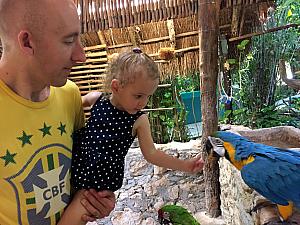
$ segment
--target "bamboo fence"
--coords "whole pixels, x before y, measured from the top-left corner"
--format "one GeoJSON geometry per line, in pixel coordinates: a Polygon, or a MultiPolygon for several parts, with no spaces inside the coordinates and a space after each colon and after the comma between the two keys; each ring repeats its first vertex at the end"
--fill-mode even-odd
{"type": "MultiPolygon", "coordinates": [[[[105,45],[95,45],[97,46],[87,47],[84,48],[86,56],[86,62],[82,63],[77,63],[77,65],[73,66],[70,74],[69,79],[76,83],[80,91],[82,96],[92,91],[105,91],[105,81],[108,62],[106,47],[105,45]]],[[[86,118],[90,116],[89,108],[86,108],[85,111],[86,118]]]]}

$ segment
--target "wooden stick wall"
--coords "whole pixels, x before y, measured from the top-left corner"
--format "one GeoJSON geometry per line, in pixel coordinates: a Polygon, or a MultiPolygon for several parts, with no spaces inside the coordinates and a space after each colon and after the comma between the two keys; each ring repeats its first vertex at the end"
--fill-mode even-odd
{"type": "Polygon", "coordinates": [[[93,90],[104,91],[105,87],[104,86],[105,81],[108,58],[107,59],[106,45],[95,45],[97,46],[87,47],[84,48],[86,56],[86,62],[82,63],[78,63],[73,67],[69,77],[69,79],[75,82],[78,86],[82,95],[86,94],[93,90]]]}
{"type": "MultiPolygon", "coordinates": [[[[73,0],[81,13],[80,17],[82,25],[82,33],[100,30],[105,30],[109,28],[122,28],[151,22],[155,22],[170,19],[187,17],[198,13],[198,0],[73,0]]],[[[267,1],[265,0],[220,0],[222,9],[238,5],[245,5],[267,1]]]]}

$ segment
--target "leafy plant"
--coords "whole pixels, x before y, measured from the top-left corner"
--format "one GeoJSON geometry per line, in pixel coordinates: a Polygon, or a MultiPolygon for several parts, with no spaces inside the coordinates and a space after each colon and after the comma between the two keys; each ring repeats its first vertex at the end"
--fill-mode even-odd
{"type": "MultiPolygon", "coordinates": [[[[253,128],[257,128],[282,125],[290,125],[299,126],[298,123],[299,118],[294,114],[288,114],[280,112],[275,106],[276,101],[289,95],[295,95],[294,91],[282,86],[277,73],[277,67],[279,59],[283,58],[291,64],[293,68],[299,68],[300,50],[299,38],[300,36],[299,29],[292,28],[280,30],[276,32],[253,37],[250,42],[247,40],[242,41],[237,47],[238,56],[237,59],[230,59],[226,61],[229,66],[232,78],[232,89],[234,99],[239,103],[239,108],[233,111],[233,114],[230,114],[232,122],[236,124],[242,124],[253,128]]],[[[268,11],[268,17],[262,21],[262,29],[265,30],[276,27],[285,25],[289,23],[294,23],[299,24],[300,4],[299,0],[293,0],[285,1],[281,0],[276,2],[278,5],[275,11],[271,7],[268,11]]],[[[230,112],[224,112],[225,120],[228,118],[230,112]]]]}
{"type": "Polygon", "coordinates": [[[150,111],[149,116],[154,142],[159,143],[165,143],[169,142],[173,140],[178,141],[188,141],[189,139],[185,125],[186,112],[184,108],[183,104],[180,99],[179,93],[185,91],[191,91],[199,89],[200,82],[199,81],[199,74],[195,73],[184,77],[179,75],[175,76],[172,80],[166,80],[165,83],[168,84],[172,84],[169,87],[159,88],[154,94],[149,101],[148,108],[154,109],[161,108],[169,108],[169,110],[150,111]]]}

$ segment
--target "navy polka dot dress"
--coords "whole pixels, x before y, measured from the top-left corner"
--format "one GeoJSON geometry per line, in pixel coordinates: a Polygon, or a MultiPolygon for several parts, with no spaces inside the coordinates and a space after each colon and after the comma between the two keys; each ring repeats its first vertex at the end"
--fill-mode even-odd
{"type": "Polygon", "coordinates": [[[94,105],[91,111],[91,115],[85,127],[75,132],[73,136],[74,141],[73,144],[72,169],[71,174],[71,184],[76,190],[93,188],[98,191],[103,190],[108,190],[115,191],[121,188],[123,182],[124,172],[124,159],[135,137],[132,136],[132,131],[133,125],[138,118],[138,117],[144,113],[140,112],[132,115],[124,111],[119,110],[112,105],[109,99],[100,97],[94,105]]]}

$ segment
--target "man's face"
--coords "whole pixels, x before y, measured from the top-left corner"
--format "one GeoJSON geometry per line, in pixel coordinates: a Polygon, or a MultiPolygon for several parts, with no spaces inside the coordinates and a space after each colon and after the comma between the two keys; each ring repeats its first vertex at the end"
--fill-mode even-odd
{"type": "Polygon", "coordinates": [[[76,8],[72,1],[68,0],[57,0],[51,2],[48,9],[44,10],[49,16],[45,18],[51,18],[47,23],[46,27],[44,28],[39,40],[36,40],[35,45],[34,60],[35,64],[33,69],[38,68],[35,72],[37,80],[43,82],[43,85],[62,86],[66,83],[67,77],[69,76],[72,66],[79,61],[85,61],[85,55],[79,39],[80,27],[79,19],[77,13],[76,8]]]}

